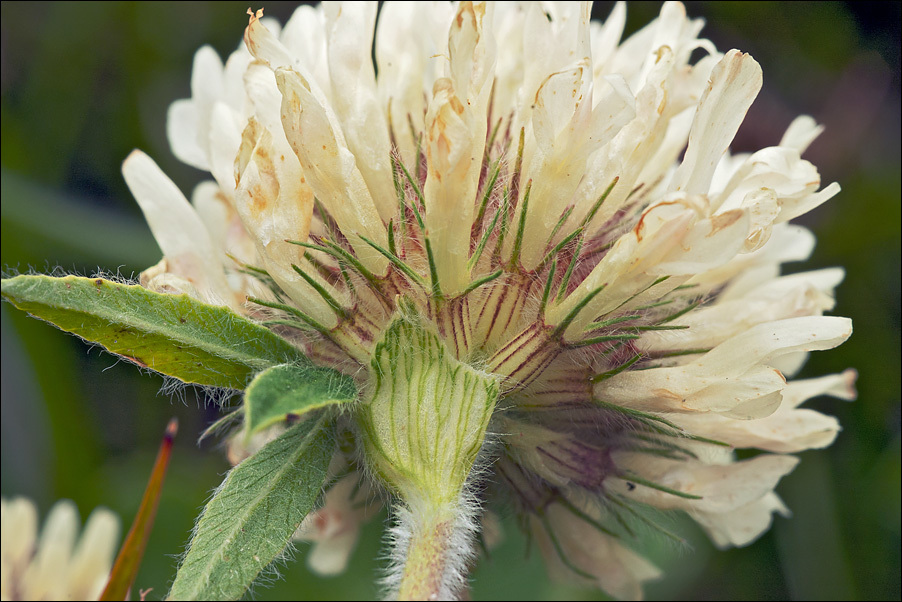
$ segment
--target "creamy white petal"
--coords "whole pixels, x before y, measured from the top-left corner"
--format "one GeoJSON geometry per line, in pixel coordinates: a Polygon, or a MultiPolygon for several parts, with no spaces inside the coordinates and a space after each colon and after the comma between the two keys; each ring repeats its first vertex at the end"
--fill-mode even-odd
{"type": "Polygon", "coordinates": [[[129,188],[141,207],[150,228],[168,263],[169,271],[191,282],[205,301],[215,303],[229,302],[229,294],[220,253],[214,246],[209,234],[194,209],[181,192],[149,156],[137,150],[131,153],[122,166],[123,175],[129,188]]]}
{"type": "Polygon", "coordinates": [[[425,129],[426,104],[435,82],[443,68],[447,56],[448,30],[455,10],[449,2],[385,2],[381,9],[376,29],[375,52],[378,74],[377,85],[384,109],[391,124],[394,140],[408,169],[414,166],[416,154],[416,139],[425,129]]]}
{"type": "Polygon", "coordinates": [[[640,306],[650,298],[659,298],[686,280],[672,277],[688,276],[714,268],[727,262],[736,255],[748,230],[748,215],[740,210],[705,218],[707,210],[704,198],[673,194],[646,210],[633,230],[622,236],[603,259],[564,302],[548,311],[547,322],[553,324],[561,320],[583,299],[600,287],[604,287],[585,307],[567,330],[567,337],[579,332],[594,318],[621,307],[640,306]],[[662,278],[668,278],[657,287],[649,288],[662,278]]]}
{"type": "Polygon", "coordinates": [[[180,99],[171,104],[168,110],[167,121],[167,137],[173,153],[179,160],[198,169],[209,170],[206,148],[200,144],[198,137],[201,117],[197,105],[190,99],[180,99]]]}
{"type": "Polygon", "coordinates": [[[839,184],[835,182],[829,185],[819,192],[808,195],[800,199],[793,199],[789,202],[785,201],[782,205],[782,210],[779,215],[777,221],[788,221],[809,212],[822,204],[840,192],[841,188],[839,184]]]}
{"type": "MultiPolygon", "coordinates": [[[[34,553],[38,534],[38,517],[37,510],[33,502],[26,498],[18,497],[10,500],[2,497],[2,530],[0,530],[0,541],[2,545],[0,553],[4,570],[8,567],[11,573],[21,574],[34,553]]],[[[11,599],[12,594],[8,589],[9,584],[4,580],[3,589],[4,599],[11,599]]]]}
{"type": "Polygon", "coordinates": [[[426,118],[426,153],[428,170],[424,189],[427,235],[435,255],[435,266],[443,294],[461,293],[469,282],[468,264],[472,223],[476,205],[476,199],[485,148],[487,110],[494,66],[495,49],[491,26],[491,12],[484,3],[462,3],[459,8],[449,33],[449,62],[447,71],[450,77],[437,80],[426,118]]]}
{"type": "Polygon", "coordinates": [[[294,12],[289,20],[281,30],[280,41],[292,56],[297,57],[297,62],[310,69],[310,74],[327,98],[331,94],[329,67],[327,56],[326,35],[326,17],[322,5],[315,6],[301,5],[294,12]]]}
{"type": "Polygon", "coordinates": [[[66,579],[60,577],[60,573],[65,574],[78,534],[80,523],[77,509],[71,500],[61,500],[52,507],[44,523],[33,560],[22,578],[23,590],[27,592],[26,598],[35,600],[46,599],[62,599],[66,594],[66,579]]]}
{"type": "Polygon", "coordinates": [[[285,134],[300,162],[307,182],[351,242],[361,262],[375,274],[384,274],[388,266],[387,260],[359,237],[364,236],[385,248],[387,244],[386,230],[356,164],[355,158],[344,143],[340,130],[336,128],[334,117],[319,103],[301,75],[291,70],[280,69],[276,72],[277,82],[283,95],[282,115],[285,134]]]}
{"type": "Polygon", "coordinates": [[[779,480],[794,469],[799,461],[797,457],[780,455],[760,455],[748,460],[720,465],[710,465],[691,460],[681,461],[634,453],[617,454],[616,461],[618,466],[658,485],[700,498],[694,499],[677,496],[662,490],[631,482],[626,475],[623,480],[614,480],[610,488],[627,498],[663,509],[681,509],[692,512],[721,513],[733,511],[761,499],[772,492],[779,480]]]}
{"type": "Polygon", "coordinates": [[[688,329],[675,331],[655,331],[644,333],[637,344],[644,351],[711,348],[757,324],[796,317],[819,315],[834,307],[833,290],[843,279],[844,271],[838,268],[833,268],[768,279],[760,283],[749,283],[739,286],[728,286],[718,297],[715,302],[670,322],[673,326],[682,326],[688,329]]]}
{"type": "Polygon", "coordinates": [[[693,277],[686,284],[699,286],[699,293],[716,289],[733,279],[761,268],[776,269],[779,264],[805,260],[809,258],[815,246],[815,236],[808,230],[800,226],[784,223],[774,226],[769,239],[762,247],[752,252],[738,255],[723,265],[693,277]]]}
{"type": "Polygon", "coordinates": [[[768,529],[773,521],[773,513],[787,517],[791,514],[777,495],[771,492],[763,497],[744,506],[728,512],[718,513],[690,512],[691,516],[703,526],[715,544],[722,549],[732,546],[740,547],[750,544],[768,529]]]}
{"type": "MultiPolygon", "coordinates": [[[[784,393],[784,400],[779,408],[770,415],[763,418],[748,420],[737,419],[713,414],[682,414],[673,416],[673,422],[694,434],[727,443],[736,448],[755,448],[777,453],[794,453],[808,449],[822,448],[831,444],[840,430],[839,422],[835,418],[810,410],[792,409],[785,397],[788,393],[784,393]]],[[[789,391],[794,383],[790,383],[784,391],[789,391]]]]}
{"type": "Polygon", "coordinates": [[[67,595],[72,599],[92,600],[98,599],[107,583],[118,546],[120,527],[118,516],[106,508],[97,508],[90,515],[73,553],[68,569],[68,580],[67,595]]]}
{"type": "Polygon", "coordinates": [[[619,130],[609,144],[597,152],[591,159],[586,171],[595,181],[592,193],[584,193],[580,203],[584,207],[581,211],[583,216],[599,196],[616,178],[618,182],[588,227],[588,232],[593,233],[606,224],[624,207],[633,190],[651,186],[654,180],[642,181],[639,176],[646,174],[655,179],[660,170],[670,170],[670,164],[657,164],[652,169],[651,162],[666,142],[679,153],[685,145],[685,137],[680,131],[674,140],[670,140],[670,122],[675,113],[669,109],[669,103],[673,101],[672,78],[676,64],[672,50],[665,46],[655,53],[653,67],[643,79],[643,83],[637,88],[630,84],[630,89],[637,90],[634,107],[635,117],[619,130]]]}
{"type": "Polygon", "coordinates": [[[792,148],[803,154],[814,140],[823,132],[824,127],[818,124],[811,116],[806,115],[802,115],[793,120],[793,121],[787,129],[778,146],[792,148]]]}
{"type": "Polygon", "coordinates": [[[224,102],[217,102],[212,105],[210,115],[209,146],[210,150],[208,154],[209,169],[222,190],[231,197],[234,193],[236,184],[234,169],[235,160],[241,141],[241,133],[246,121],[224,102]]]}
{"type": "Polygon", "coordinates": [[[707,193],[716,165],[732,140],[748,109],[760,90],[762,83],[762,73],[759,65],[752,57],[732,49],[713,69],[708,88],[701,98],[689,137],[689,142],[685,156],[670,185],[670,189],[694,193],[707,193]]]}
{"type": "Polygon", "coordinates": [[[397,198],[394,190],[388,125],[377,95],[375,75],[372,59],[373,36],[377,6],[377,2],[346,2],[342,3],[325,3],[328,63],[332,90],[332,103],[340,122],[349,149],[356,158],[356,164],[367,185],[381,217],[386,222],[394,216],[397,209],[397,198]]]}
{"type": "Polygon", "coordinates": [[[821,395],[827,395],[841,399],[850,401],[857,398],[857,392],[855,388],[858,372],[853,369],[847,369],[841,373],[810,379],[793,381],[787,388],[784,394],[784,406],[789,409],[795,408],[811,398],[821,395]]]}
{"type": "Polygon", "coordinates": [[[591,32],[590,41],[596,87],[600,87],[600,79],[605,73],[605,67],[616,50],[621,39],[626,24],[626,3],[618,0],[603,24],[594,21],[590,23],[591,32]]]}
{"type": "Polygon", "coordinates": [[[546,523],[533,518],[532,528],[552,576],[564,582],[587,581],[564,564],[561,555],[565,557],[567,562],[593,578],[596,585],[618,600],[642,600],[642,583],[661,577],[661,572],[658,568],[610,536],[602,533],[559,504],[550,504],[545,511],[546,523]]]}
{"type": "Polygon", "coordinates": [[[353,473],[342,478],[326,492],[323,506],[306,517],[294,535],[294,539],[311,542],[314,546],[307,558],[309,567],[321,575],[336,575],[345,571],[350,555],[356,546],[362,524],[370,519],[379,510],[379,504],[367,499],[369,488],[361,485],[359,474],[353,473]]]}
{"type": "Polygon", "coordinates": [[[335,536],[330,540],[316,543],[307,557],[308,566],[319,575],[328,576],[334,576],[342,573],[346,570],[350,556],[356,546],[359,535],[356,531],[348,531],[335,536]]]}
{"type": "Polygon", "coordinates": [[[829,349],[843,343],[851,334],[851,322],[846,318],[818,316],[793,318],[757,325],[717,346],[697,359],[679,366],[620,373],[596,385],[595,394],[599,399],[647,411],[680,412],[709,411],[725,413],[740,412],[746,417],[763,417],[776,408],[773,394],[781,392],[785,384],[782,374],[768,365],[771,360],[793,352],[829,349]]]}

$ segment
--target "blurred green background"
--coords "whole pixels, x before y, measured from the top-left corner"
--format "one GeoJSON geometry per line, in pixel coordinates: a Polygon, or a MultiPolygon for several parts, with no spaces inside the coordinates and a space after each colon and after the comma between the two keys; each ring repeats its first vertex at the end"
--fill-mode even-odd
{"type": "MultiPolygon", "coordinates": [[[[836,314],[853,317],[856,334],[840,349],[813,356],[802,375],[820,375],[854,367],[860,372],[858,402],[817,399],[810,406],[839,417],[844,429],[831,449],[802,453],[802,463],[777,489],[796,514],[791,520],[778,519],[770,532],[750,548],[716,553],[697,530],[685,524],[693,549],[676,550],[652,541],[652,554],[668,575],[647,589],[649,599],[900,599],[900,3],[769,2],[690,3],[688,13],[708,19],[704,32],[722,51],[735,46],[752,54],[764,68],[765,85],[734,145],[746,151],[776,144],[793,117],[806,111],[828,128],[805,156],[819,166],[824,182],[840,181],[844,192],[801,222],[815,231],[820,244],[806,269],[842,264],[849,274],[838,292],[836,314]]],[[[223,57],[236,47],[246,23],[246,3],[2,3],[2,266],[9,271],[64,269],[88,275],[99,269],[130,276],[157,262],[160,254],[119,174],[120,163],[133,147],[146,150],[187,194],[204,175],[175,161],[165,139],[165,114],[170,102],[187,96],[193,52],[203,44],[212,44],[223,57]]],[[[196,514],[228,467],[216,442],[195,443],[198,434],[218,413],[190,391],[175,400],[158,394],[162,381],[2,304],[2,495],[34,497],[43,515],[56,498],[75,499],[84,517],[96,505],[110,506],[128,524],[134,515],[167,419],[178,416],[181,428],[150,547],[136,587],[153,589],[148,600],[164,596],[196,514]]],[[[537,553],[524,559],[522,537],[506,522],[504,542],[474,574],[473,599],[594,599],[599,594],[548,582],[537,553]]],[[[367,530],[344,578],[322,579],[311,575],[302,560],[283,565],[273,586],[256,588],[257,599],[374,599],[382,528],[376,520],[367,530]]],[[[656,15],[659,4],[630,4],[628,30],[633,31],[656,15]]],[[[267,2],[265,11],[285,22],[295,5],[267,2]]],[[[593,12],[604,18],[612,5],[598,2],[593,12]]]]}

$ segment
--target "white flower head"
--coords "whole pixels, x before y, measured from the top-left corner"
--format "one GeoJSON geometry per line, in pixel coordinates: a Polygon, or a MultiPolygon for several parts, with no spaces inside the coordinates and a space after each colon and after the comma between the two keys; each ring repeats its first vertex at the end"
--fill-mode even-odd
{"type": "Polygon", "coordinates": [[[107,583],[117,548],[120,526],[118,517],[104,507],[93,510],[80,536],[78,512],[74,504],[68,500],[58,501],[50,511],[39,534],[37,509],[31,500],[20,497],[0,500],[2,512],[2,548],[0,552],[1,590],[3,600],[97,600],[107,583]]]}
{"type": "MultiPolygon", "coordinates": [[[[207,47],[196,54],[191,97],[170,109],[169,137],[176,156],[214,176],[196,189],[191,204],[148,157],[136,151],[124,164],[125,175],[166,257],[141,278],[147,288],[182,292],[259,317],[280,314],[276,330],[315,359],[358,378],[366,398],[343,420],[358,446],[350,458],[415,509],[427,498],[472,509],[506,498],[535,533],[554,571],[595,585],[620,598],[640,598],[642,582],[658,576],[623,528],[637,504],[686,511],[722,546],[748,544],[769,527],[773,512],[787,512],[773,488],[798,462],[789,453],[829,445],[840,429],[836,420],[797,406],[818,394],[853,399],[854,372],[787,383],[808,352],[836,347],[852,334],[849,319],[826,316],[843,273],[839,268],[781,276],[782,263],[807,259],[815,242],[809,230],[787,223],[836,195],[839,185],[821,186],[817,168],[800,156],[822,129],[808,116],[796,119],[776,146],[748,155],[732,155],[728,148],[762,85],[762,70],[752,57],[735,50],[720,54],[680,3],[665,3],[658,18],[624,40],[625,5],[618,3],[604,24],[591,21],[589,3],[388,3],[354,2],[300,8],[283,28],[252,12],[243,45],[224,63],[207,47]],[[391,395],[416,400],[410,415],[400,416],[391,395]],[[742,447],[769,452],[738,462],[732,451],[742,447]],[[480,452],[491,461],[472,471],[480,452]],[[399,443],[400,423],[412,436],[399,443]]],[[[331,531],[310,525],[301,534],[322,544],[331,531]]],[[[453,596],[462,580],[452,573],[439,591],[453,596]]],[[[334,532],[350,541],[357,531],[344,523],[334,532]]],[[[345,503],[350,476],[335,486],[345,503]]]]}

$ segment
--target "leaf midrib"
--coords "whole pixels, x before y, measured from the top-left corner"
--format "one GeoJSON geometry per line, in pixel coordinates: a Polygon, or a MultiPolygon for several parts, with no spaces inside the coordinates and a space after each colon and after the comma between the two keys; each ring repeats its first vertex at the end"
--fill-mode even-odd
{"type": "MultiPolygon", "coordinates": [[[[265,359],[257,357],[250,353],[235,353],[235,348],[227,346],[221,340],[204,346],[197,343],[207,341],[198,337],[174,336],[170,333],[179,334],[179,329],[172,327],[167,329],[158,324],[136,317],[132,319],[132,314],[113,311],[106,305],[95,303],[91,306],[99,309],[93,313],[64,304],[16,299],[19,295],[4,293],[4,295],[19,302],[14,304],[26,311],[29,305],[41,306],[68,312],[74,315],[83,316],[100,321],[105,319],[115,324],[121,324],[179,343],[187,344],[210,355],[240,363],[251,368],[268,367],[279,363],[271,358],[265,359]],[[131,320],[123,320],[123,316],[131,320]]],[[[126,289],[124,294],[133,294],[128,288],[136,285],[122,285],[105,279],[103,283],[126,289]]],[[[27,287],[30,290],[52,278],[47,276],[40,276],[41,280],[27,287]]],[[[262,327],[246,319],[245,326],[270,332],[262,327]]],[[[167,324],[171,320],[164,320],[158,309],[151,305],[151,310],[167,324]]],[[[165,310],[170,313],[178,313],[169,303],[165,310]]],[[[78,279],[76,284],[81,288],[89,283],[78,279]]],[[[186,295],[173,295],[174,299],[190,298],[186,295]]],[[[40,319],[56,326],[55,322],[36,316],[40,319]]],[[[73,277],[67,277],[60,280],[73,280],[73,277]]],[[[250,341],[244,340],[240,344],[245,345],[250,341]]],[[[105,347],[111,350],[109,346],[100,342],[105,347]]],[[[78,335],[73,329],[68,331],[78,335]]],[[[265,352],[267,346],[261,345],[265,352]]],[[[232,311],[224,307],[223,311],[232,311]]],[[[299,354],[295,353],[295,361],[299,354]]]]}

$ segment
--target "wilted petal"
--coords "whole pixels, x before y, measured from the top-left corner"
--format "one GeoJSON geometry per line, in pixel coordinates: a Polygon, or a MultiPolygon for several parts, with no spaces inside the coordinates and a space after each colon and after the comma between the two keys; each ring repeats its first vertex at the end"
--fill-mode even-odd
{"type": "Polygon", "coordinates": [[[378,505],[367,499],[370,487],[361,484],[359,474],[353,473],[342,478],[327,491],[322,507],[307,516],[295,534],[293,539],[312,542],[313,548],[307,558],[309,567],[321,575],[336,575],[345,571],[351,553],[356,546],[362,524],[371,518],[378,510],[378,505]]]}
{"type": "Polygon", "coordinates": [[[276,72],[277,83],[283,95],[282,117],[285,134],[300,162],[307,182],[347,236],[364,265],[376,274],[385,274],[388,261],[359,237],[362,235],[383,246],[387,246],[386,231],[365,183],[356,165],[355,157],[346,146],[334,116],[318,101],[307,80],[291,69],[281,69],[276,72]]]}
{"type": "Polygon", "coordinates": [[[269,274],[318,322],[331,327],[336,324],[336,317],[328,305],[291,266],[305,266],[304,249],[288,241],[306,241],[313,207],[313,194],[303,183],[300,168],[293,155],[275,154],[272,135],[252,119],[245,131],[237,166],[240,175],[237,193],[237,209],[245,227],[256,240],[259,253],[269,274]]]}
{"type": "Polygon", "coordinates": [[[597,530],[560,505],[552,504],[547,508],[545,524],[534,518],[532,522],[532,528],[552,575],[565,582],[594,580],[596,586],[619,600],[642,600],[642,583],[661,577],[659,569],[612,537],[597,530]],[[572,566],[584,574],[575,574],[572,566]]]}

